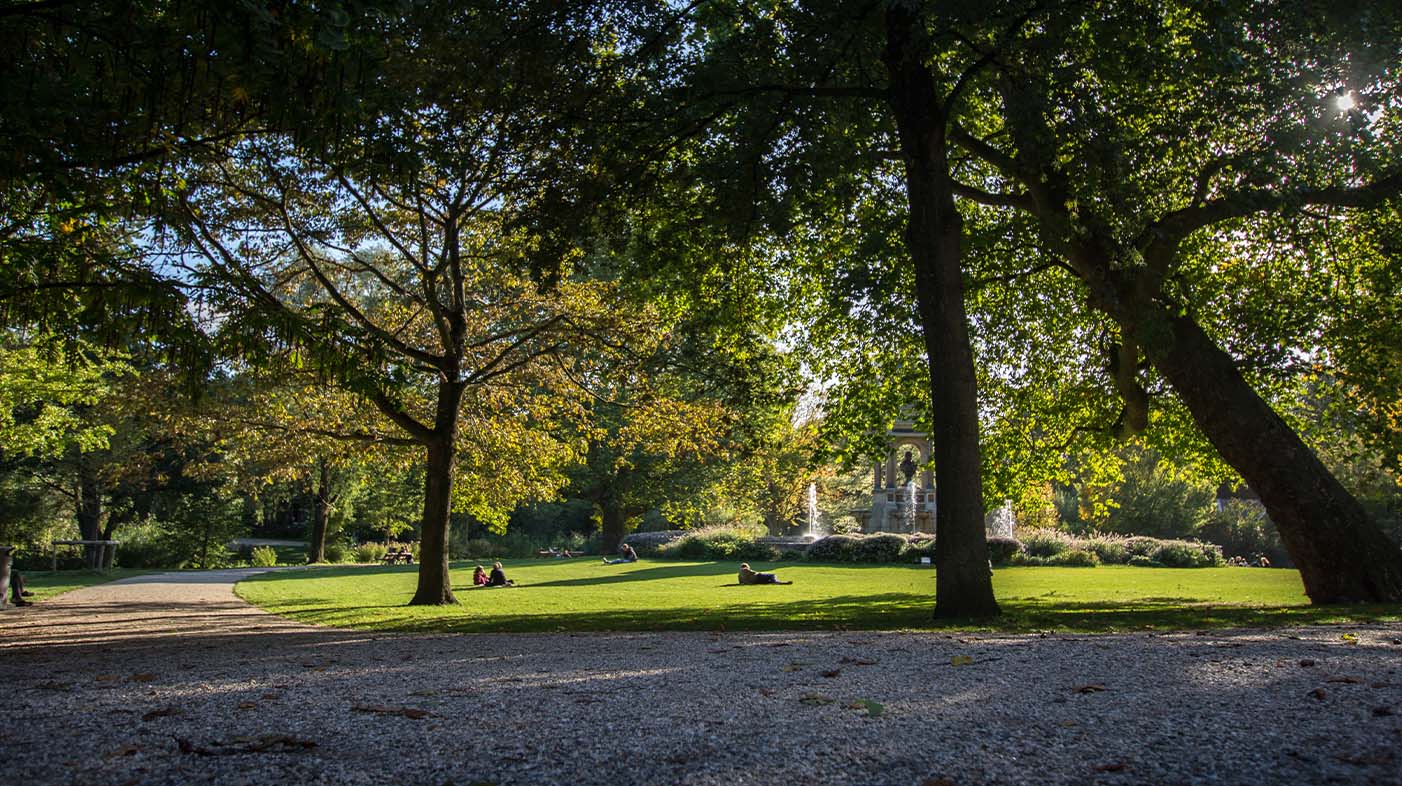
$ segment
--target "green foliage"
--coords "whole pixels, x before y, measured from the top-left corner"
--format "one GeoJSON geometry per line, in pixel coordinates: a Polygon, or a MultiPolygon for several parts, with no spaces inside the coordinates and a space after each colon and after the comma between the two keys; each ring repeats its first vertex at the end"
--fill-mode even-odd
{"type": "Polygon", "coordinates": [[[1095,554],[1100,562],[1108,564],[1125,564],[1130,557],[1130,553],[1124,542],[1124,538],[1111,535],[1100,535],[1081,539],[1077,541],[1078,547],[1095,554]]]}
{"type": "Polygon", "coordinates": [[[1074,567],[1095,567],[1101,562],[1097,555],[1093,552],[1081,549],[1069,549],[1047,557],[1045,564],[1051,566],[1074,567]]]}
{"type": "Polygon", "coordinates": [[[1016,538],[996,536],[987,538],[987,545],[990,561],[994,564],[1001,564],[1006,562],[1015,554],[1022,550],[1024,544],[1016,538]]]}
{"type": "Polygon", "coordinates": [[[1021,539],[1023,551],[1029,556],[1038,557],[1050,557],[1068,550],[1072,547],[1072,539],[1063,533],[1053,530],[1039,530],[1023,533],[1021,539]]]}
{"type": "Polygon", "coordinates": [[[376,542],[358,543],[352,550],[355,563],[381,563],[389,550],[387,544],[376,542]]]}
{"type": "Polygon", "coordinates": [[[338,540],[329,540],[325,545],[325,557],[327,563],[336,564],[353,561],[354,556],[354,552],[345,542],[338,540]]]}
{"type": "Polygon", "coordinates": [[[1219,546],[1224,556],[1254,560],[1263,554],[1276,566],[1286,566],[1290,564],[1289,556],[1284,548],[1274,527],[1258,503],[1240,500],[1229,500],[1221,511],[1213,511],[1197,534],[1199,538],[1219,546]]]}
{"type": "Polygon", "coordinates": [[[114,564],[119,567],[138,569],[171,568],[176,567],[187,557],[180,553],[169,528],[150,520],[125,527],[119,533],[120,544],[115,555],[114,564]]]}
{"type": "Polygon", "coordinates": [[[658,556],[671,559],[705,560],[773,561],[779,559],[779,551],[772,546],[757,542],[763,531],[750,527],[712,527],[690,532],[678,539],[658,548],[658,556]]]}
{"type": "Polygon", "coordinates": [[[278,556],[276,550],[269,546],[261,546],[253,549],[251,555],[251,565],[255,567],[272,567],[278,565],[278,556]]]}
{"type": "Polygon", "coordinates": [[[922,558],[928,558],[932,564],[936,557],[936,540],[932,537],[917,537],[911,536],[902,554],[903,561],[916,563],[920,563],[922,558]]]}
{"type": "Polygon", "coordinates": [[[851,561],[866,563],[890,563],[900,561],[908,544],[907,538],[901,535],[889,533],[871,534],[861,539],[854,544],[851,561]]]}
{"type": "Polygon", "coordinates": [[[856,561],[857,545],[862,540],[860,535],[829,535],[813,542],[806,553],[806,560],[814,562],[828,562],[833,563],[852,562],[856,561]]]}

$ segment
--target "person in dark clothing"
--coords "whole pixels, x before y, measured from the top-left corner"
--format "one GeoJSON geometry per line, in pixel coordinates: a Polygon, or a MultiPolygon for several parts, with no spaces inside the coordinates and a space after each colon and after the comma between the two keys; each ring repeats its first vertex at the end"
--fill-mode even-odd
{"type": "Polygon", "coordinates": [[[620,557],[616,559],[604,559],[604,564],[608,564],[629,563],[638,561],[638,556],[633,548],[629,544],[623,543],[620,548],[620,557]]]}
{"type": "Polygon", "coordinates": [[[739,572],[739,583],[743,585],[764,584],[792,584],[792,581],[779,581],[774,573],[760,572],[753,571],[747,563],[742,563],[739,572]]]}
{"type": "MultiPolygon", "coordinates": [[[[11,603],[15,606],[30,606],[32,602],[24,599],[33,594],[25,589],[22,575],[19,571],[11,569],[11,554],[13,546],[0,547],[0,601],[2,601],[6,590],[5,584],[8,584],[8,591],[12,597],[11,603]]],[[[1,607],[4,602],[0,602],[1,607]]]]}
{"type": "Polygon", "coordinates": [[[487,586],[491,587],[514,586],[514,582],[506,578],[502,566],[502,562],[495,562],[490,574],[487,586]]]}

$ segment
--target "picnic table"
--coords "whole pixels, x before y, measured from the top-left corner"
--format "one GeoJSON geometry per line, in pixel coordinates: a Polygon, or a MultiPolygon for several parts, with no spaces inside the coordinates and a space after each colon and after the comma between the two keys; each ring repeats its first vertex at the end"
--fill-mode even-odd
{"type": "Polygon", "coordinates": [[[402,549],[387,552],[383,558],[384,564],[389,565],[398,563],[409,564],[414,564],[412,550],[402,549]]]}

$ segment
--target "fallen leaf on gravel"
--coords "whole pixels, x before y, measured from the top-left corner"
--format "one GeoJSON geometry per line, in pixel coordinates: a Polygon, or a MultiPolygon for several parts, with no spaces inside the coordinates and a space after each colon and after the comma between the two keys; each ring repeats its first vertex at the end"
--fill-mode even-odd
{"type": "Polygon", "coordinates": [[[841,675],[841,669],[832,669],[821,672],[821,675],[826,678],[835,678],[841,675]]]}
{"type": "Polygon", "coordinates": [[[436,690],[417,690],[409,693],[410,696],[421,697],[429,697],[438,695],[436,690]]]}
{"type": "Polygon", "coordinates": [[[52,681],[47,681],[36,685],[37,688],[46,690],[67,691],[71,690],[71,684],[52,681]]]}
{"type": "Polygon", "coordinates": [[[971,656],[963,655],[953,656],[950,661],[952,666],[963,666],[972,664],[974,661],[971,656]]]}
{"type": "Polygon", "coordinates": [[[1078,686],[1073,689],[1075,693],[1088,694],[1106,691],[1106,686],[1099,684],[1087,684],[1085,685],[1078,686]]]}
{"type": "Polygon", "coordinates": [[[758,691],[760,694],[767,697],[772,696],[777,692],[775,689],[769,688],[760,688],[758,691]]]}
{"type": "Polygon", "coordinates": [[[1312,659],[1303,659],[1298,662],[1299,666],[1304,667],[1312,667],[1316,665],[1316,661],[1312,659]]]}
{"type": "Polygon", "coordinates": [[[834,703],[834,699],[830,697],[820,694],[806,694],[799,699],[800,703],[810,706],[822,706],[834,703]]]}
{"type": "Polygon", "coordinates": [[[724,647],[720,648],[710,649],[706,651],[710,654],[721,654],[729,651],[731,649],[728,647],[724,647]]]}
{"type": "Polygon", "coordinates": [[[1113,762],[1096,765],[1091,769],[1096,772],[1121,772],[1127,769],[1127,765],[1123,762],[1113,762]]]}
{"type": "Polygon", "coordinates": [[[144,683],[151,682],[157,679],[156,674],[146,673],[140,673],[138,674],[134,674],[129,677],[129,680],[133,682],[139,682],[144,683]]]}
{"type": "Polygon", "coordinates": [[[119,679],[116,675],[108,674],[98,674],[95,679],[101,682],[111,682],[116,681],[119,679]]]}
{"type": "Polygon", "coordinates": [[[1343,633],[1340,637],[1346,644],[1355,645],[1358,643],[1358,635],[1351,633],[1343,633]]]}
{"type": "Polygon", "coordinates": [[[792,662],[783,667],[783,671],[788,672],[793,672],[801,670],[809,664],[798,662],[792,662]]]}
{"type": "Polygon", "coordinates": [[[1328,693],[1322,688],[1316,688],[1308,693],[1307,695],[1317,700],[1322,701],[1328,697],[1328,693]]]}
{"type": "Polygon", "coordinates": [[[309,749],[317,746],[315,742],[286,735],[268,735],[256,739],[242,738],[236,739],[233,743],[213,742],[208,747],[196,745],[184,738],[175,738],[181,752],[204,756],[231,755],[243,753],[276,752],[286,752],[309,749]]]}
{"type": "Polygon", "coordinates": [[[873,659],[858,657],[843,657],[840,662],[845,664],[860,665],[866,666],[869,665],[875,665],[879,662],[875,659],[873,659]]]}
{"type": "Polygon", "coordinates": [[[246,700],[244,701],[240,701],[237,705],[239,709],[253,709],[258,706],[255,702],[246,700]]]}
{"type": "Polygon", "coordinates": [[[351,709],[355,711],[375,714],[398,715],[412,719],[421,719],[430,715],[428,711],[422,709],[405,707],[394,707],[382,705],[376,705],[354,704],[351,709]]]}
{"type": "Polygon", "coordinates": [[[865,699],[861,699],[847,705],[849,709],[862,710],[866,711],[868,717],[878,717],[884,714],[884,706],[880,703],[873,700],[865,699]]]}
{"type": "Polygon", "coordinates": [[[1389,707],[1385,706],[1379,706],[1372,708],[1371,712],[1374,717],[1387,717],[1392,716],[1396,713],[1389,707]]]}
{"type": "Polygon", "coordinates": [[[154,719],[161,717],[175,716],[181,714],[181,710],[176,707],[166,707],[147,712],[142,717],[143,721],[148,722],[154,719]]]}
{"type": "Polygon", "coordinates": [[[265,693],[260,696],[261,699],[268,700],[275,700],[281,698],[280,694],[274,693],[265,693]]]}
{"type": "Polygon", "coordinates": [[[110,754],[109,753],[109,758],[116,758],[130,756],[140,751],[140,746],[133,744],[129,744],[123,746],[110,754]]]}
{"type": "Polygon", "coordinates": [[[957,783],[953,780],[947,777],[940,777],[928,779],[922,782],[921,786],[957,786],[957,783]]]}
{"type": "Polygon", "coordinates": [[[1354,684],[1359,684],[1363,681],[1358,678],[1350,676],[1337,676],[1326,679],[1326,682],[1331,683],[1354,684]]]}

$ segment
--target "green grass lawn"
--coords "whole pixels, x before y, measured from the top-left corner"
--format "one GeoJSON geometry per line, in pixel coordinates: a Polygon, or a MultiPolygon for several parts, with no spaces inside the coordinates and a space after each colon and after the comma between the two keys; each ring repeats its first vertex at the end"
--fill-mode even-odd
{"type": "Polygon", "coordinates": [[[1298,574],[1294,570],[1231,568],[1180,569],[1109,566],[1090,568],[1031,567],[998,569],[993,583],[1005,615],[992,622],[938,626],[932,621],[934,573],[926,566],[787,564],[763,566],[796,583],[788,586],[738,586],[735,563],[649,561],[608,567],[593,559],[519,560],[503,563],[516,588],[470,590],[472,563],[454,564],[453,581],[460,607],[408,607],[416,583],[416,566],[359,566],[283,572],[253,577],[237,585],[238,594],[261,607],[304,623],[403,632],[510,632],[640,630],[960,629],[1021,631],[1044,630],[1102,631],[1402,620],[1402,606],[1308,607],[1298,574]]]}
{"type": "Polygon", "coordinates": [[[33,571],[24,571],[25,588],[34,593],[28,600],[38,602],[72,590],[125,578],[159,571],[137,569],[116,568],[103,571],[87,570],[33,571]]]}

